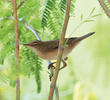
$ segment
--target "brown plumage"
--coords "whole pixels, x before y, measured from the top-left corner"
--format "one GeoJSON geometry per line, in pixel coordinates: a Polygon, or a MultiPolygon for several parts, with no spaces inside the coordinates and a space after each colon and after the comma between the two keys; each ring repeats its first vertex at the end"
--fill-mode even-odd
{"type": "MultiPolygon", "coordinates": [[[[34,41],[28,44],[23,44],[24,46],[28,46],[30,48],[39,56],[44,59],[49,60],[56,59],[57,57],[58,50],[59,44],[59,40],[55,40],[45,41],[41,41],[38,40],[34,41]]],[[[64,48],[63,55],[63,57],[66,57],[78,43],[82,40],[90,36],[96,32],[92,32],[85,35],[80,37],[76,37],[68,38],[65,39],[66,45],[64,48]]]]}

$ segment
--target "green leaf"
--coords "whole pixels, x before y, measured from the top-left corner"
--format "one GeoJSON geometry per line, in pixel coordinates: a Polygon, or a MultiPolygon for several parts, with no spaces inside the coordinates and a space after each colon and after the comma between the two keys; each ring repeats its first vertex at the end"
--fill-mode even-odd
{"type": "Polygon", "coordinates": [[[4,47],[0,50],[0,64],[3,64],[4,62],[5,57],[6,57],[9,52],[9,48],[10,49],[8,45],[4,45],[6,46],[4,47]]]}
{"type": "Polygon", "coordinates": [[[15,87],[16,85],[16,80],[10,80],[10,86],[15,87]]]}
{"type": "Polygon", "coordinates": [[[90,13],[89,15],[92,15],[94,13],[95,9],[96,8],[93,8],[90,13]]]}
{"type": "Polygon", "coordinates": [[[102,14],[96,14],[94,15],[90,16],[93,18],[101,15],[102,14]]]}
{"type": "Polygon", "coordinates": [[[64,13],[66,8],[66,0],[60,0],[59,6],[60,10],[64,13]]]}
{"type": "Polygon", "coordinates": [[[93,20],[86,20],[83,22],[91,22],[95,20],[93,20]]]}
{"type": "Polygon", "coordinates": [[[54,0],[47,0],[45,5],[44,10],[42,16],[41,28],[42,26],[43,30],[47,25],[49,17],[55,7],[56,1],[54,0]]]}

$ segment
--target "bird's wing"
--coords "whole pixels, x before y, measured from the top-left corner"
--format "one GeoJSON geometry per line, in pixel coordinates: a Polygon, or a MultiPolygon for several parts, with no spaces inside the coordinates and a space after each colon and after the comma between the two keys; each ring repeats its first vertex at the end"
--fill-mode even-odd
{"type": "MultiPolygon", "coordinates": [[[[52,40],[50,41],[45,41],[43,45],[44,45],[44,50],[51,50],[49,51],[53,50],[58,49],[59,45],[59,40],[52,40]],[[47,45],[49,46],[46,46],[47,45]]],[[[65,42],[66,42],[68,46],[71,45],[72,42],[77,39],[76,37],[74,38],[65,38],[65,42]]]]}
{"type": "MultiPolygon", "coordinates": [[[[42,49],[44,51],[49,51],[58,49],[59,45],[59,40],[55,40],[45,41],[36,40],[28,44],[23,44],[26,46],[34,46],[36,48],[42,49]]],[[[73,43],[71,42],[77,38],[65,38],[65,43],[66,41],[67,45],[71,45],[69,44],[73,43]]]]}
{"type": "Polygon", "coordinates": [[[66,38],[65,41],[67,45],[71,45],[72,42],[77,39],[77,37],[74,37],[70,38],[66,38]]]}
{"type": "Polygon", "coordinates": [[[43,42],[43,46],[45,51],[48,50],[46,51],[50,50],[49,51],[53,50],[58,49],[59,44],[59,40],[50,40],[52,41],[47,41],[43,42]]]}

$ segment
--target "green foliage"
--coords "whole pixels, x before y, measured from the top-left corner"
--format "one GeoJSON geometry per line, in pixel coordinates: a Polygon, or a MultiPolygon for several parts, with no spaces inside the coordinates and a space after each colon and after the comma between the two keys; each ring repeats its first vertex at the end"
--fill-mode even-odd
{"type": "MultiPolygon", "coordinates": [[[[10,81],[10,86],[11,86],[15,87],[16,79],[17,75],[24,76],[29,76],[34,75],[36,81],[37,87],[37,92],[39,93],[41,89],[41,83],[40,74],[42,62],[42,60],[37,56],[31,50],[27,48],[22,46],[23,43],[27,43],[33,40],[36,40],[34,34],[25,28],[24,24],[19,21],[18,22],[19,33],[20,45],[20,58],[19,71],[16,70],[15,61],[15,42],[14,27],[13,20],[8,19],[9,14],[11,17],[12,13],[12,6],[10,2],[7,2],[9,8],[2,14],[0,16],[4,18],[4,20],[1,20],[0,23],[0,44],[2,45],[0,51],[0,63],[3,64],[5,59],[7,58],[8,68],[8,77],[10,81]]],[[[18,9],[18,18],[24,17],[31,26],[39,31],[40,31],[40,35],[45,35],[44,34],[41,34],[42,27],[44,29],[45,33],[47,33],[49,34],[46,34],[47,39],[53,38],[54,39],[59,38],[59,37],[62,27],[63,24],[66,5],[66,0],[62,0],[58,1],[54,0],[47,0],[44,6],[44,9],[41,10],[42,14],[42,18],[40,18],[40,4],[39,0],[34,0],[33,2],[29,0],[26,0],[22,6],[18,9]]],[[[95,8],[90,12],[89,18],[85,19],[84,18],[82,14],[81,19],[84,24],[85,23],[93,20],[91,19],[95,17],[98,15],[93,15],[95,8]]],[[[74,11],[75,5],[75,0],[72,0],[71,3],[71,15],[74,11]]],[[[1,9],[3,9],[4,5],[3,0],[0,4],[1,9]]],[[[20,0],[18,0],[17,2],[19,5],[20,1],[20,0]]]]}
{"type": "Polygon", "coordinates": [[[7,0],[3,1],[5,0],[1,0],[0,3],[0,17],[9,16],[13,15],[12,14],[12,7],[11,2],[10,2],[7,0]],[[5,10],[4,11],[4,9],[5,9],[5,10]]]}
{"type": "Polygon", "coordinates": [[[0,67],[0,79],[0,84],[1,86],[6,85],[9,83],[9,79],[8,79],[7,75],[6,75],[2,72],[5,71],[1,69],[2,68],[4,67],[0,67]]]}
{"type": "Polygon", "coordinates": [[[34,72],[37,85],[38,83],[37,92],[40,93],[41,87],[41,82],[40,75],[41,65],[42,63],[40,59],[36,56],[34,60],[35,60],[34,64],[35,62],[34,68],[34,72]],[[36,63],[36,61],[37,61],[37,62],[36,63]]]}
{"type": "Polygon", "coordinates": [[[81,14],[80,19],[80,23],[74,28],[72,32],[69,36],[71,37],[72,34],[82,25],[86,23],[93,22],[95,18],[101,15],[100,13],[96,14],[95,13],[95,8],[93,8],[89,14],[85,19],[83,14],[81,14]]]}
{"type": "Polygon", "coordinates": [[[30,78],[30,75],[34,75],[35,77],[35,78],[37,85],[37,92],[39,93],[41,89],[41,84],[40,73],[42,61],[39,57],[34,54],[34,52],[33,52],[27,48],[22,48],[24,49],[21,49],[20,55],[21,53],[20,60],[20,66],[21,64],[20,68],[20,72],[21,76],[22,74],[26,75],[25,74],[29,76],[30,78]]]}
{"type": "Polygon", "coordinates": [[[10,46],[6,45],[0,50],[0,64],[3,64],[4,62],[4,60],[9,51],[9,47],[10,46]],[[5,46],[6,46],[6,47],[5,48],[5,46]]]}
{"type": "MultiPolygon", "coordinates": [[[[23,47],[21,44],[23,44],[25,42],[29,42],[36,39],[32,32],[31,32],[25,28],[24,24],[18,21],[19,35],[20,43],[20,58],[19,71],[16,70],[15,59],[15,42],[14,27],[13,20],[12,20],[8,17],[13,15],[13,10],[11,2],[7,1],[4,2],[3,0],[0,3],[0,9],[1,14],[0,17],[4,19],[5,20],[0,20],[0,45],[2,45],[0,51],[0,63],[3,64],[4,64],[4,60],[7,59],[8,67],[8,77],[10,81],[10,86],[16,87],[15,86],[15,82],[17,75],[22,75],[27,76],[34,75],[37,85],[37,91],[40,92],[41,88],[41,84],[40,73],[42,61],[39,57],[35,55],[32,51],[27,48],[23,47]],[[4,12],[3,11],[4,8],[6,8],[4,12]]],[[[22,6],[18,9],[18,18],[24,17],[27,22],[32,25],[33,28],[39,30],[37,31],[41,30],[41,27],[51,33],[46,36],[52,37],[54,39],[59,37],[63,23],[65,9],[66,5],[66,1],[64,0],[57,1],[55,0],[47,0],[44,7],[41,12],[43,12],[42,14],[42,18],[40,18],[40,4],[39,0],[35,0],[31,1],[30,0],[26,0],[22,6]],[[51,34],[52,33],[54,34],[51,34]]],[[[21,1],[22,0],[18,0],[17,3],[19,5],[21,1]]],[[[72,7],[74,7],[73,5],[72,7]]]]}
{"type": "MultiPolygon", "coordinates": [[[[60,0],[59,6],[60,10],[64,13],[66,8],[66,0],[60,0]]],[[[74,12],[75,4],[76,0],[71,0],[71,5],[70,9],[71,13],[74,12]]]]}
{"type": "Polygon", "coordinates": [[[66,0],[60,0],[59,6],[60,10],[64,13],[66,8],[66,0]]]}
{"type": "MultiPolygon", "coordinates": [[[[26,48],[25,48],[21,45],[20,46],[20,59],[19,70],[16,70],[15,57],[15,42],[14,25],[13,20],[11,20],[9,16],[12,16],[13,11],[12,8],[12,3],[7,1],[1,0],[0,3],[0,14],[1,12],[0,19],[4,18],[2,19],[4,20],[0,20],[0,63],[3,64],[4,64],[4,60],[6,59],[7,66],[5,70],[8,70],[7,75],[9,81],[8,81],[10,85],[11,86],[15,87],[16,79],[17,75],[22,76],[27,76],[34,75],[36,81],[38,94],[40,92],[41,88],[41,83],[40,74],[42,62],[42,60],[35,55],[32,51],[26,48]],[[4,9],[5,7],[5,11],[4,9]]],[[[18,18],[25,17],[26,20],[31,23],[34,28],[38,30],[41,28],[40,23],[41,23],[39,14],[40,4],[39,0],[35,0],[31,1],[30,0],[26,0],[22,6],[18,10],[18,18]]],[[[18,21],[19,34],[20,44],[24,44],[22,43],[26,42],[31,41],[35,39],[36,39],[32,32],[31,32],[25,28],[24,24],[18,21]]],[[[19,0],[17,1],[18,5],[20,4],[21,0],[19,0]]],[[[1,73],[0,76],[2,76],[1,73]]]]}
{"type": "MultiPolygon", "coordinates": [[[[10,37],[10,33],[9,33],[6,35],[1,34],[1,38],[2,36],[1,41],[3,46],[2,47],[0,51],[0,64],[3,64],[4,62],[5,57],[9,54],[10,54],[10,51],[11,53],[14,49],[14,39],[11,35],[10,37]],[[11,39],[12,39],[12,40],[11,41],[11,39]]],[[[5,34],[6,34],[6,33],[5,32],[5,34]]]]}
{"type": "MultiPolygon", "coordinates": [[[[13,12],[12,7],[10,0],[1,0],[0,2],[0,63],[2,64],[0,67],[0,86],[10,84],[10,86],[15,87],[16,85],[16,78],[18,74],[20,77],[24,76],[28,76],[29,78],[34,75],[37,86],[37,92],[39,93],[41,89],[41,81],[40,72],[42,69],[41,64],[42,66],[42,60],[37,56],[28,48],[22,46],[24,45],[21,44],[30,42],[36,39],[33,33],[25,28],[25,24],[19,21],[18,22],[19,31],[20,47],[20,57],[19,70],[16,70],[15,57],[15,42],[14,27],[13,20],[8,17],[12,16],[13,12]],[[5,20],[1,20],[2,18],[5,20]]],[[[103,93],[107,94],[106,91],[109,85],[110,81],[109,76],[109,72],[110,68],[108,67],[109,65],[109,61],[110,57],[109,54],[110,48],[108,48],[109,44],[109,34],[105,34],[105,35],[102,33],[109,33],[107,30],[109,30],[109,25],[102,22],[103,27],[107,26],[105,30],[106,30],[106,31],[101,27],[97,28],[97,36],[95,35],[97,39],[93,39],[90,46],[90,52],[93,48],[94,50],[95,59],[94,61],[98,64],[94,65],[91,64],[92,60],[87,58],[89,57],[85,55],[88,54],[88,50],[83,56],[83,49],[80,49],[81,53],[79,55],[79,51],[76,50],[75,57],[79,59],[74,59],[74,65],[71,64],[69,68],[70,70],[70,75],[68,78],[68,69],[63,73],[65,78],[67,77],[67,79],[64,79],[62,84],[62,80],[58,80],[61,81],[61,89],[63,86],[65,83],[67,88],[69,85],[71,89],[71,91],[67,91],[63,92],[62,97],[61,95],[62,100],[72,99],[72,95],[77,93],[76,91],[72,94],[73,90],[71,87],[75,87],[74,83],[77,85],[76,83],[79,82],[80,83],[81,81],[86,82],[88,81],[86,79],[88,75],[88,78],[91,82],[92,87],[89,87],[97,90],[94,93],[99,89],[101,89],[100,86],[104,87],[106,88],[102,88],[102,91],[105,90],[103,93]],[[86,58],[89,63],[88,65],[84,65],[83,61],[84,57],[86,58]],[[103,74],[102,75],[98,74],[100,69],[102,69],[103,74]],[[96,82],[96,83],[99,87],[93,85],[92,82],[96,82]],[[91,68],[94,70],[93,71],[93,73],[91,69],[90,66],[95,66],[91,68]],[[93,79],[91,81],[91,77],[92,75],[93,79]],[[105,83],[105,85],[104,86],[101,84],[105,83]],[[100,79],[97,78],[99,75],[100,79]],[[94,46],[91,48],[92,44],[94,46]],[[106,36],[106,40],[105,42],[105,38],[106,36]],[[80,59],[82,56],[82,60],[80,59]],[[71,79],[68,81],[66,80],[71,79]],[[102,65],[103,69],[101,67],[102,65]],[[90,69],[89,71],[87,70],[90,69]]],[[[18,9],[18,19],[22,17],[24,17],[25,21],[36,30],[40,33],[40,37],[45,35],[44,39],[54,39],[59,38],[59,37],[62,27],[64,19],[64,15],[66,7],[66,0],[46,0],[46,2],[42,10],[41,8],[42,2],[43,4],[45,0],[39,1],[41,0],[24,0],[24,4],[18,9]],[[42,29],[43,27],[44,31],[42,33],[42,29]],[[42,16],[39,15],[41,14],[42,16]]],[[[93,22],[96,17],[100,15],[95,13],[95,8],[93,8],[86,18],[82,13],[80,17],[81,20],[79,24],[73,30],[72,34],[78,29],[80,25],[91,22],[93,22]]],[[[70,16],[72,16],[74,12],[75,4],[75,0],[72,0],[71,8],[71,12],[70,16]]],[[[31,92],[29,89],[28,92],[30,95],[30,99],[35,100],[32,98],[32,94],[33,89],[31,86],[25,88],[27,89],[31,88],[31,92]]],[[[97,100],[97,98],[93,95],[95,94],[89,94],[86,96],[90,95],[88,99],[93,100],[97,100]]],[[[45,94],[42,98],[36,98],[40,100],[43,98],[45,100],[45,95],[48,96],[44,89],[45,94]]],[[[104,0],[109,9],[110,5],[107,1],[108,0],[104,0]]],[[[22,0],[17,0],[17,4],[19,5],[21,1],[22,0]]],[[[6,86],[6,91],[7,91],[11,92],[13,91],[8,90],[6,86]]],[[[45,82],[43,82],[43,86],[45,89],[45,82]]],[[[100,23],[102,19],[97,23],[101,25],[100,23]]],[[[85,93],[85,90],[81,92],[85,93]]],[[[86,99],[88,98],[80,98],[82,99],[86,99]]],[[[7,97],[9,94],[6,93],[7,97]]],[[[22,93],[22,89],[21,87],[21,91],[22,93]]],[[[46,78],[44,81],[47,80],[46,78]]],[[[25,87],[24,85],[23,88],[25,87]]],[[[0,92],[1,94],[1,89],[0,92]]],[[[80,89],[79,92],[81,91],[80,89]]],[[[99,90],[98,93],[100,92],[99,90]]]]}
{"type": "Polygon", "coordinates": [[[41,24],[42,28],[45,28],[47,25],[47,23],[51,13],[52,13],[53,9],[55,6],[56,1],[55,3],[56,0],[46,0],[45,8],[44,9],[42,17],[42,23],[41,24]]]}
{"type": "MultiPolygon", "coordinates": [[[[42,27],[45,31],[48,30],[50,34],[48,34],[48,37],[55,39],[57,38],[58,39],[61,32],[62,27],[64,19],[65,14],[64,16],[64,14],[66,6],[66,0],[54,1],[56,0],[47,0],[45,6],[44,4],[44,8],[42,16],[42,21],[41,25],[42,27]]],[[[74,12],[75,4],[75,0],[72,0],[71,3],[71,13],[74,12]]]]}
{"type": "Polygon", "coordinates": [[[95,8],[93,8],[90,13],[88,17],[84,19],[82,14],[81,17],[81,23],[84,24],[82,23],[90,22],[94,21],[94,17],[95,19],[96,17],[102,15],[100,14],[94,14],[95,10],[95,8]]]}
{"type": "Polygon", "coordinates": [[[109,4],[108,0],[104,0],[104,2],[108,8],[109,10],[110,8],[110,2],[109,4]]]}
{"type": "Polygon", "coordinates": [[[39,12],[40,3],[39,0],[35,0],[31,1],[29,0],[25,0],[24,3],[20,8],[19,10],[18,8],[18,17],[24,17],[28,19],[28,20],[32,17],[30,16],[34,16],[36,12],[38,16],[39,12]]]}

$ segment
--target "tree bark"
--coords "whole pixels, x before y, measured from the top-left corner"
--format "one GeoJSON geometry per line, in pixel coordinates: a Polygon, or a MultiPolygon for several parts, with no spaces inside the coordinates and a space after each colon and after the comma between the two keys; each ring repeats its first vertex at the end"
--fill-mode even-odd
{"type": "MultiPolygon", "coordinates": [[[[13,8],[13,13],[14,11],[13,15],[14,13],[14,21],[15,35],[15,44],[16,58],[16,72],[20,71],[19,70],[19,39],[18,28],[17,15],[17,7],[16,0],[12,0],[13,8]]],[[[20,100],[20,80],[18,75],[17,74],[16,85],[16,100],[20,100]]]]}
{"type": "Polygon", "coordinates": [[[68,23],[69,18],[70,8],[71,0],[67,0],[67,8],[66,9],[64,22],[61,34],[60,39],[59,45],[58,54],[56,65],[56,70],[55,68],[54,74],[52,78],[52,83],[51,81],[50,89],[49,93],[48,100],[52,100],[53,99],[53,95],[56,84],[56,82],[58,77],[60,66],[61,61],[63,52],[64,43],[65,41],[64,40],[65,36],[68,23]]]}

